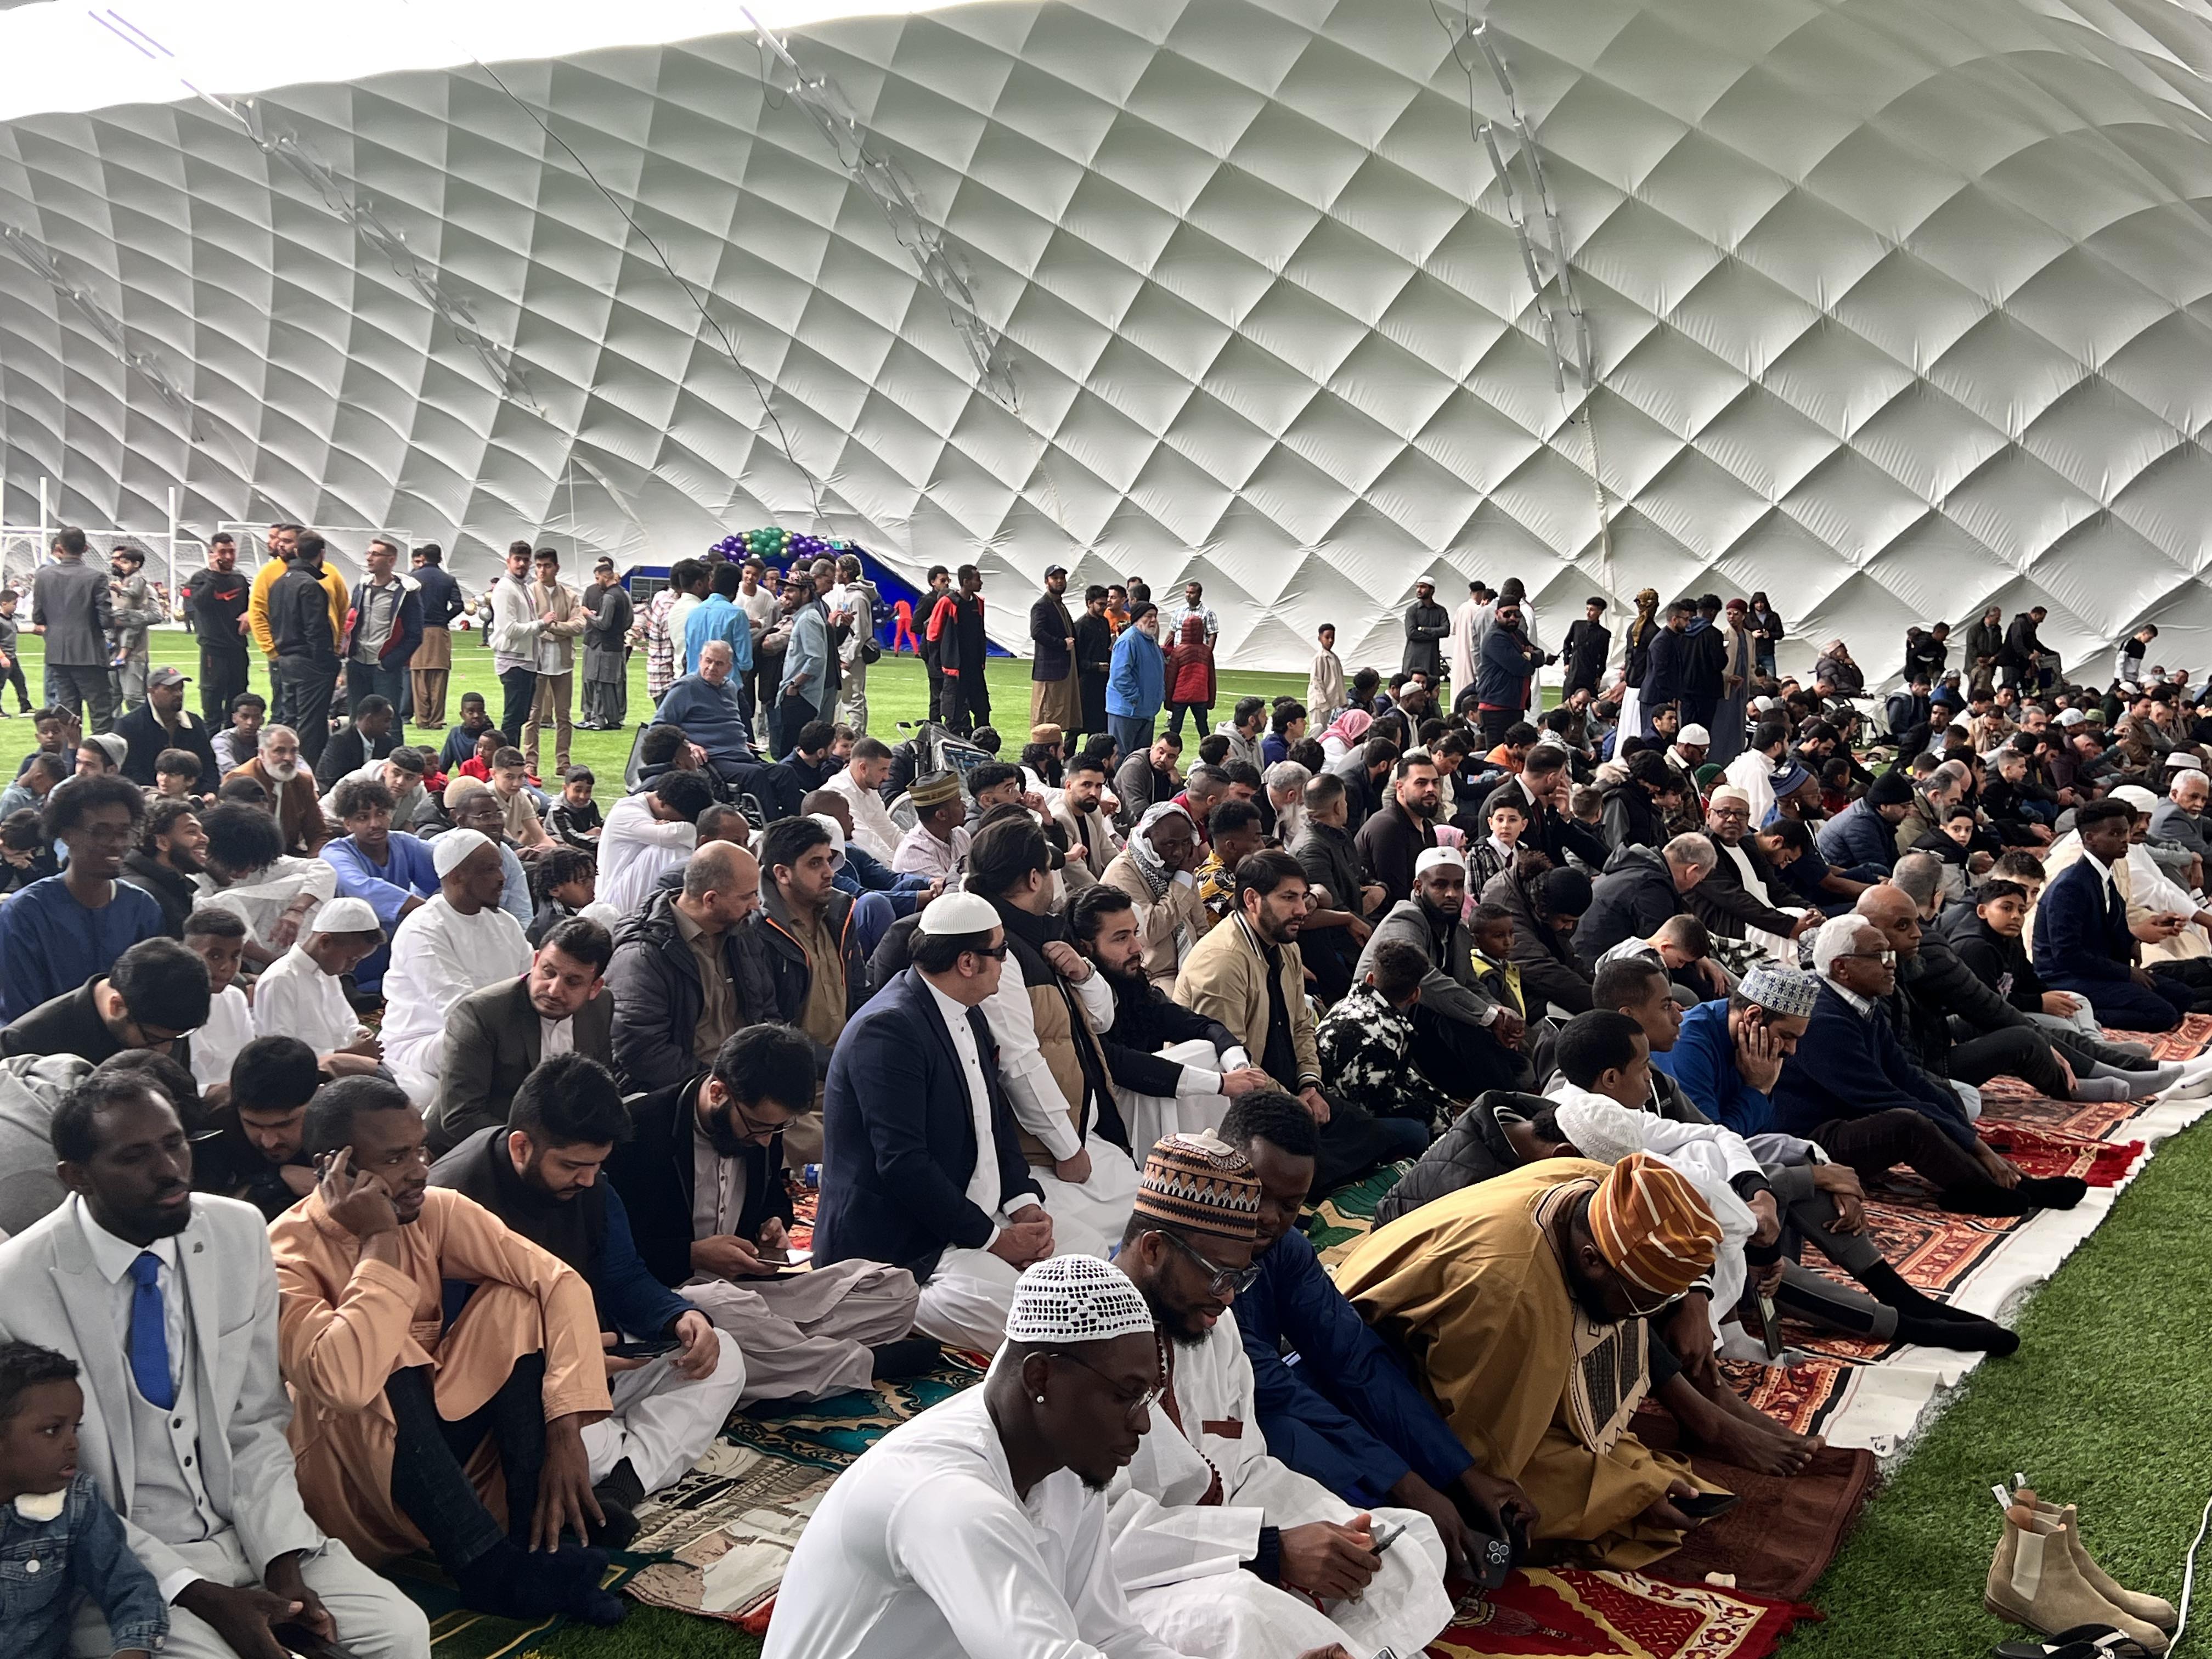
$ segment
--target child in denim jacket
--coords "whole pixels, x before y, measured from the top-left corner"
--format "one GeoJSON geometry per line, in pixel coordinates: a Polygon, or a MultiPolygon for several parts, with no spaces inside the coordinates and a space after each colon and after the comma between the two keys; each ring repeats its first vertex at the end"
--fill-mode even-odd
{"type": "Polygon", "coordinates": [[[0,1650],[14,1659],[59,1659],[67,1653],[76,1610],[83,1596],[95,1596],[106,1613],[115,1659],[148,1659],[162,1646],[168,1626],[167,1609],[154,1577],[131,1551],[123,1523],[77,1462],[77,1426],[84,1405],[75,1363],[59,1353],[22,1342],[0,1343],[0,1650]]]}

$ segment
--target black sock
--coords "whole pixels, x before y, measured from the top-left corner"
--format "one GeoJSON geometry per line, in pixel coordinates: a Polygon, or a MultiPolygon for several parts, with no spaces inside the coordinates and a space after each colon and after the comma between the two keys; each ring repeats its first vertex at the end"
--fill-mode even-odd
{"type": "Polygon", "coordinates": [[[2039,1206],[2022,1189],[2028,1184],[2024,1178],[2021,1187],[2008,1190],[1985,1180],[1969,1182],[1942,1191],[1937,1200],[1939,1207],[1958,1213],[1996,1217],[2022,1216],[2039,1206]]]}
{"type": "Polygon", "coordinates": [[[2035,1207],[2069,1211],[2080,1203],[2088,1189],[2086,1181],[2072,1176],[2041,1177],[2023,1176],[2014,1191],[2035,1207]]]}
{"type": "Polygon", "coordinates": [[[1962,1351],[1981,1351],[2001,1358],[2014,1352],[2021,1344],[2017,1334],[1996,1323],[1972,1316],[1960,1315],[1938,1319],[1925,1319],[1899,1313],[1898,1337],[1900,1341],[1962,1351]]]}
{"type": "Polygon", "coordinates": [[[592,1492],[604,1516],[603,1522],[592,1528],[591,1543],[610,1550],[625,1549],[640,1529],[635,1511],[641,1505],[645,1496],[642,1483],[628,1458],[618,1461],[604,1479],[594,1485],[592,1492]]]}

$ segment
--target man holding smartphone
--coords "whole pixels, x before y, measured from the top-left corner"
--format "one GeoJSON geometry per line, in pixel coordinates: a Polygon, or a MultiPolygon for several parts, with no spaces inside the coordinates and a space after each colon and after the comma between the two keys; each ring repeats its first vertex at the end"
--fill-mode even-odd
{"type": "Polygon", "coordinates": [[[620,1195],[599,1174],[631,1128],[620,1090],[605,1066],[572,1052],[546,1059],[527,1075],[514,1094],[505,1126],[478,1129],[431,1167],[431,1185],[455,1188],[576,1271],[590,1285],[599,1315],[613,1411],[581,1431],[595,1497],[605,1518],[594,1541],[624,1548],[636,1533],[635,1510],[647,1495],[680,1479],[714,1441],[744,1390],[747,1373],[737,1344],[701,1310],[656,1280],[638,1253],[620,1195]]]}

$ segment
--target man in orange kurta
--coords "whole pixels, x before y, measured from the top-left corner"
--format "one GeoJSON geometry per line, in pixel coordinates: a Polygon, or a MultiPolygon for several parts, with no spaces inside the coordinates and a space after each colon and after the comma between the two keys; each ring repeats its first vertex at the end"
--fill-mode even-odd
{"type": "Polygon", "coordinates": [[[458,1192],[428,1187],[423,1121],[402,1089],[368,1075],[329,1084],[310,1102],[303,1139],[323,1170],[319,1187],[270,1227],[279,1291],[279,1358],[295,1405],[289,1431],[303,1500],[318,1522],[371,1563],[429,1546],[472,1608],[507,1617],[541,1617],[555,1612],[610,1625],[622,1617],[622,1602],[599,1588],[605,1553],[560,1540],[604,1518],[592,1498],[580,1428],[609,1414],[610,1392],[592,1293],[580,1275],[458,1192]],[[469,1287],[465,1306],[447,1318],[448,1282],[469,1287]]]}

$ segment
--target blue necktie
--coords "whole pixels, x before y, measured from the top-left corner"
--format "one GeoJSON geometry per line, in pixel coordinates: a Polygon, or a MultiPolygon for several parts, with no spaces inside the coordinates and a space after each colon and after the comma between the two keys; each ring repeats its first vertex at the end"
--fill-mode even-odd
{"type": "Polygon", "coordinates": [[[129,1332],[129,1358],[133,1376],[142,1397],[158,1408],[167,1410],[174,1405],[175,1391],[171,1375],[163,1302],[157,1281],[161,1263],[152,1252],[143,1252],[133,1261],[130,1271],[134,1285],[129,1332]]]}

